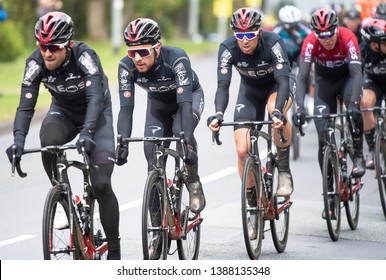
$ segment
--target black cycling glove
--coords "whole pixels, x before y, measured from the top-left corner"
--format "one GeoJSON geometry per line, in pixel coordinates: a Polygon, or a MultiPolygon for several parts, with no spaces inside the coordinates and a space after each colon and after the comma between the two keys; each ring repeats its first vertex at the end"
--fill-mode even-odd
{"type": "Polygon", "coordinates": [[[362,117],[362,116],[359,104],[358,102],[350,102],[348,106],[347,111],[348,117],[351,116],[354,122],[354,123],[358,123],[362,117]]]}
{"type": "Polygon", "coordinates": [[[12,153],[12,146],[16,145],[16,149],[15,158],[17,162],[21,160],[21,157],[24,149],[25,141],[25,137],[19,134],[17,135],[15,135],[14,142],[11,146],[6,149],[6,153],[10,162],[12,163],[13,156],[12,153]]]}
{"type": "Polygon", "coordinates": [[[284,115],[280,112],[276,110],[274,110],[271,115],[271,118],[275,117],[282,121],[283,123],[283,125],[285,125],[287,121],[287,120],[284,115]]]}
{"type": "Polygon", "coordinates": [[[129,154],[128,148],[128,144],[124,144],[119,147],[116,152],[116,164],[119,166],[121,166],[127,163],[127,158],[129,154]]]}
{"type": "Polygon", "coordinates": [[[296,127],[303,126],[301,125],[305,124],[306,112],[305,108],[302,106],[300,107],[299,107],[296,113],[292,116],[293,123],[296,127]]]}
{"type": "Polygon", "coordinates": [[[76,143],[78,153],[81,153],[82,152],[81,147],[82,149],[80,142],[81,139],[84,139],[84,145],[85,151],[89,154],[90,154],[94,151],[96,147],[96,143],[92,138],[92,132],[89,130],[85,128],[80,132],[78,141],[76,143]]]}
{"type": "Polygon", "coordinates": [[[217,120],[219,124],[223,122],[223,115],[219,113],[216,113],[215,115],[208,117],[207,122],[207,126],[209,126],[213,120],[217,119],[217,120]]]}

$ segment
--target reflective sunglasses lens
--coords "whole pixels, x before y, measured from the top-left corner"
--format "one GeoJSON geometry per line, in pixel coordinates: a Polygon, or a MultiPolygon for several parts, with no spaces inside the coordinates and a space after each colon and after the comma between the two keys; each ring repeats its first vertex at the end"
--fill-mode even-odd
{"type": "Polygon", "coordinates": [[[136,49],[134,50],[128,50],[128,56],[134,59],[137,52],[139,56],[143,58],[149,56],[150,54],[150,53],[149,49],[136,49]]]}
{"type": "Polygon", "coordinates": [[[255,38],[256,38],[257,34],[257,32],[246,32],[244,33],[235,33],[236,39],[241,40],[245,39],[243,38],[245,37],[249,40],[251,40],[255,38]]]}
{"type": "Polygon", "coordinates": [[[44,52],[46,52],[48,50],[52,53],[56,52],[63,48],[62,46],[58,45],[48,45],[38,44],[39,48],[44,52]]]}

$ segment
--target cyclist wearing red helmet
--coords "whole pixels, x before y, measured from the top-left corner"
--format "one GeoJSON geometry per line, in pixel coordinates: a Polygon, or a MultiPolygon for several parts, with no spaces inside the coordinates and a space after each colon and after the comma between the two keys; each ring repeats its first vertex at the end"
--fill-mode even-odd
{"type": "MultiPolygon", "coordinates": [[[[37,22],[35,28],[35,37],[39,48],[30,55],[26,61],[26,66],[21,88],[21,96],[14,123],[14,144],[17,148],[16,153],[16,159],[20,161],[38,97],[40,83],[44,84],[52,96],[52,102],[48,112],[41,125],[40,136],[41,146],[54,145],[60,145],[70,142],[79,134],[79,138],[76,143],[80,152],[79,139],[85,139],[85,148],[93,162],[99,166],[97,171],[91,170],[91,179],[100,207],[101,220],[108,240],[108,259],[120,259],[119,220],[119,209],[118,202],[111,185],[111,178],[114,166],[115,149],[114,142],[114,133],[112,119],[112,108],[107,78],[104,73],[98,56],[90,47],[81,42],[73,41],[74,27],[71,17],[61,12],[50,12],[41,17],[37,22]]],[[[45,170],[50,180],[52,172],[51,166],[52,158],[51,153],[42,153],[42,159],[45,170]]],[[[12,158],[11,146],[6,151],[11,162],[12,158]]]]}
{"type": "MultiPolygon", "coordinates": [[[[219,125],[223,120],[223,116],[229,102],[229,91],[232,75],[232,66],[239,72],[241,79],[237,103],[234,113],[234,121],[249,121],[264,120],[267,106],[268,113],[274,122],[274,128],[283,128],[286,143],[281,143],[277,134],[277,129],[274,129],[274,137],[278,152],[278,166],[279,174],[277,195],[288,196],[293,192],[293,182],[289,164],[289,147],[291,136],[291,124],[287,121],[286,114],[292,103],[292,98],[289,85],[290,67],[283,39],[275,33],[261,29],[262,20],[260,12],[252,8],[241,8],[233,13],[230,25],[233,35],[220,44],[218,55],[218,69],[217,73],[218,85],[215,100],[215,115],[209,117],[207,123],[210,130],[219,131],[219,125]]],[[[241,126],[235,126],[234,136],[238,158],[238,167],[240,178],[243,171],[249,143],[246,142],[247,127],[241,126]]],[[[256,238],[255,232],[250,232],[250,239],[256,238]]],[[[255,199],[251,193],[250,204],[255,199]]]]}
{"type": "MultiPolygon", "coordinates": [[[[382,106],[382,101],[386,96],[386,83],[385,79],[386,67],[386,21],[381,19],[370,19],[362,26],[361,33],[363,38],[363,42],[361,45],[361,53],[363,64],[363,97],[361,103],[361,108],[364,109],[372,108],[374,105],[378,106],[382,106]]],[[[374,133],[375,123],[374,114],[370,112],[363,112],[364,130],[365,138],[369,148],[369,155],[365,166],[369,169],[374,169],[374,133]]]]}
{"type": "MultiPolygon", "coordinates": [[[[183,49],[167,46],[161,46],[161,34],[158,24],[150,18],[139,18],[130,22],[124,32],[124,39],[128,49],[128,55],[121,60],[118,68],[119,84],[120,110],[118,120],[118,133],[125,137],[130,137],[132,130],[132,118],[134,106],[135,83],[147,92],[147,109],[144,136],[149,137],[153,136],[160,137],[165,137],[177,135],[183,130],[188,142],[188,150],[185,161],[188,169],[188,188],[190,196],[190,211],[197,213],[203,210],[205,206],[205,199],[198,173],[197,143],[193,133],[199,121],[204,107],[204,93],[197,76],[191,67],[190,59],[183,49]]],[[[153,165],[153,143],[145,142],[144,147],[145,154],[148,164],[148,169],[151,170],[153,165]]],[[[119,166],[127,163],[128,147],[124,146],[117,152],[119,166]]],[[[159,235],[154,238],[154,248],[150,248],[151,254],[150,259],[159,259],[159,252],[157,242],[159,235]]]]}
{"type": "MultiPolygon", "coordinates": [[[[297,80],[296,99],[298,106],[299,119],[295,119],[295,125],[303,124],[305,120],[304,98],[312,61],[315,65],[316,83],[314,97],[314,114],[324,114],[335,113],[337,109],[337,96],[342,96],[347,109],[352,112],[352,116],[359,133],[353,134],[354,150],[354,163],[352,174],[355,177],[360,177],[364,175],[365,171],[365,165],[362,151],[363,135],[363,122],[359,106],[362,95],[362,78],[360,53],[358,43],[354,33],[350,30],[344,27],[339,26],[338,18],[336,14],[333,10],[326,8],[322,8],[313,13],[311,19],[311,27],[313,31],[305,39],[302,49],[297,80]]],[[[315,125],[318,133],[319,147],[318,158],[320,166],[322,166],[324,141],[323,132],[327,127],[327,119],[315,119],[315,125]]]]}

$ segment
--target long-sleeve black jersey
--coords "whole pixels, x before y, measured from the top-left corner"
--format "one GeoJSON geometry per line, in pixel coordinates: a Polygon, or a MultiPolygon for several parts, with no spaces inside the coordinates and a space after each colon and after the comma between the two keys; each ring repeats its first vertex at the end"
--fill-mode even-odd
{"type": "Polygon", "coordinates": [[[375,52],[371,50],[370,45],[365,42],[360,45],[363,68],[363,72],[367,77],[371,79],[376,83],[382,85],[386,85],[385,75],[386,73],[386,56],[380,53],[375,52]]]}
{"type": "Polygon", "coordinates": [[[229,96],[229,88],[232,75],[232,66],[234,66],[241,76],[241,82],[256,88],[264,88],[278,84],[278,93],[276,101],[275,108],[283,112],[283,110],[289,95],[289,80],[290,68],[288,58],[285,50],[285,46],[282,38],[275,33],[267,31],[263,31],[256,50],[253,55],[244,54],[238,45],[236,38],[232,36],[220,44],[218,55],[217,80],[219,85],[216,93],[215,104],[216,112],[224,112],[228,104],[229,96]]]}
{"type": "Polygon", "coordinates": [[[119,93],[121,110],[118,119],[118,133],[125,137],[131,136],[132,124],[132,115],[135,104],[135,83],[147,92],[149,100],[153,99],[157,99],[167,104],[179,104],[182,118],[185,122],[183,124],[186,135],[192,135],[193,131],[186,131],[186,129],[192,130],[194,125],[186,123],[191,121],[191,110],[187,110],[187,106],[182,106],[183,103],[193,101],[193,93],[200,88],[198,77],[191,67],[191,63],[185,51],[179,48],[168,46],[162,46],[158,57],[154,66],[146,73],[142,73],[137,70],[133,61],[127,56],[120,61],[118,69],[119,93]]]}
{"type": "Polygon", "coordinates": [[[26,61],[24,77],[22,82],[20,103],[18,107],[14,124],[14,134],[27,135],[38,97],[40,84],[43,83],[52,96],[52,103],[71,111],[75,114],[80,113],[86,113],[84,127],[93,131],[104,108],[111,105],[111,97],[108,85],[108,80],[104,73],[98,56],[91,48],[84,43],[80,42],[75,42],[74,47],[69,51],[63,64],[57,69],[53,71],[46,70],[43,57],[38,49],[31,54],[26,61]]]}

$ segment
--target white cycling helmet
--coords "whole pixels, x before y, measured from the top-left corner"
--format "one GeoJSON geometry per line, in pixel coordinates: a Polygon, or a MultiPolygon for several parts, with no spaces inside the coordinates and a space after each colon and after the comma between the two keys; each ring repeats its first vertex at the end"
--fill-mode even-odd
{"type": "Polygon", "coordinates": [[[302,18],[301,10],[296,7],[292,5],[284,5],[279,11],[278,16],[281,22],[286,23],[290,23],[288,24],[300,22],[302,18]]]}

